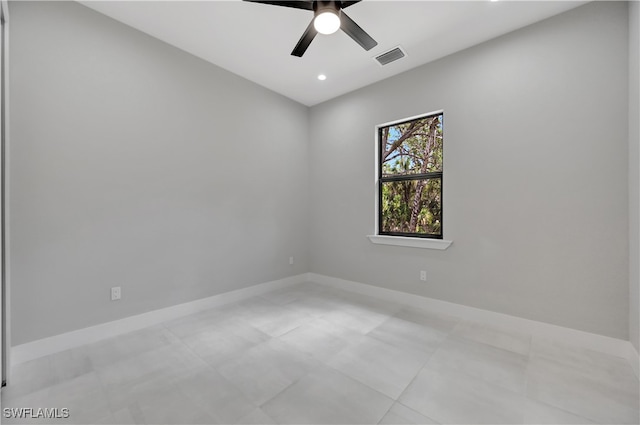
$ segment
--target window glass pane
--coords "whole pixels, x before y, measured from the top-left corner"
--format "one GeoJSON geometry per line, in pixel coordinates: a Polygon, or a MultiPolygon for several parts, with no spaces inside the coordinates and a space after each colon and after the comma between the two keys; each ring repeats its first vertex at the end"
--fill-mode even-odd
{"type": "Polygon", "coordinates": [[[441,234],[441,213],[442,209],[441,192],[442,179],[438,178],[433,179],[382,182],[382,233],[397,233],[441,234]]]}
{"type": "Polygon", "coordinates": [[[405,123],[380,128],[382,172],[383,176],[400,175],[406,175],[442,171],[442,147],[443,143],[442,130],[442,115],[437,115],[405,123]]]}

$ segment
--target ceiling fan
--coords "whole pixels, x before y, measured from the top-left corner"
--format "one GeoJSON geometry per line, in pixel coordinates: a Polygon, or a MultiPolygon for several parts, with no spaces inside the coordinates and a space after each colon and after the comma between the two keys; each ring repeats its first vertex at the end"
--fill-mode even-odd
{"type": "Polygon", "coordinates": [[[331,34],[341,29],[362,47],[368,51],[377,45],[377,42],[370,36],[347,15],[342,10],[357,3],[362,0],[352,1],[274,1],[251,0],[243,0],[250,2],[308,10],[314,11],[314,18],[308,26],[292,52],[292,56],[302,57],[305,52],[314,38],[318,33],[325,34],[331,34]]]}

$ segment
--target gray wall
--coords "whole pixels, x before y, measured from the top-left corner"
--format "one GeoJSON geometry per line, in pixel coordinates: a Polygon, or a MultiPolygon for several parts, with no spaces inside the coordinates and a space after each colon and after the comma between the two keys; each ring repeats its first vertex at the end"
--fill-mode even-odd
{"type": "Polygon", "coordinates": [[[640,351],[640,257],[639,243],[640,239],[640,175],[639,171],[640,161],[640,60],[640,2],[629,2],[629,121],[629,195],[630,241],[630,329],[630,339],[636,350],[640,351]]]}
{"type": "Polygon", "coordinates": [[[627,3],[595,2],[317,106],[311,109],[311,271],[596,333],[627,339],[629,324],[628,176],[627,3]],[[455,242],[446,252],[371,244],[365,236],[374,232],[374,125],[440,109],[445,111],[444,237],[455,242]],[[427,270],[428,283],[419,282],[419,270],[427,270]]]}
{"type": "Polygon", "coordinates": [[[307,108],[73,2],[11,2],[11,24],[11,140],[9,187],[10,192],[12,344],[16,344],[308,271],[307,211],[308,115],[307,108]],[[109,287],[122,286],[123,300],[111,303],[109,287]],[[288,265],[289,255],[295,255],[295,266],[288,265]]]}
{"type": "Polygon", "coordinates": [[[637,275],[629,274],[629,218],[635,204],[628,202],[627,182],[635,170],[627,162],[628,148],[633,149],[633,102],[628,102],[627,6],[623,3],[593,3],[315,107],[309,109],[83,7],[71,2],[12,2],[11,6],[11,140],[9,164],[10,264],[13,345],[286,276],[311,271],[622,338],[638,336],[637,275]],[[374,125],[442,108],[445,112],[445,238],[455,240],[447,252],[373,245],[364,237],[374,229],[374,125]],[[109,287],[123,286],[123,301],[109,302],[109,287]],[[427,285],[418,280],[419,269],[428,271],[427,285]],[[627,309],[630,280],[633,301],[627,309]],[[297,258],[294,266],[287,265],[290,254],[297,258]]]}

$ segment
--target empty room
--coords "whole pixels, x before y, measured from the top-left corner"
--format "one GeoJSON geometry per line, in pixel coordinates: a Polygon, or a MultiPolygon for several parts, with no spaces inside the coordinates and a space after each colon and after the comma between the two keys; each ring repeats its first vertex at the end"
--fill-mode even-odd
{"type": "Polygon", "coordinates": [[[532,1],[510,0],[444,1],[39,1],[1,0],[0,7],[1,347],[2,382],[0,420],[7,424],[639,424],[640,242],[640,1],[532,1]]]}

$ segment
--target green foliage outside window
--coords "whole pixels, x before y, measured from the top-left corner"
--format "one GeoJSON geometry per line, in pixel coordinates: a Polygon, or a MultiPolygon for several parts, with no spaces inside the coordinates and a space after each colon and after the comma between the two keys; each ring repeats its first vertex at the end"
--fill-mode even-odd
{"type": "Polygon", "coordinates": [[[416,236],[442,238],[442,197],[443,143],[442,114],[437,114],[379,128],[380,150],[380,234],[416,236]]]}

